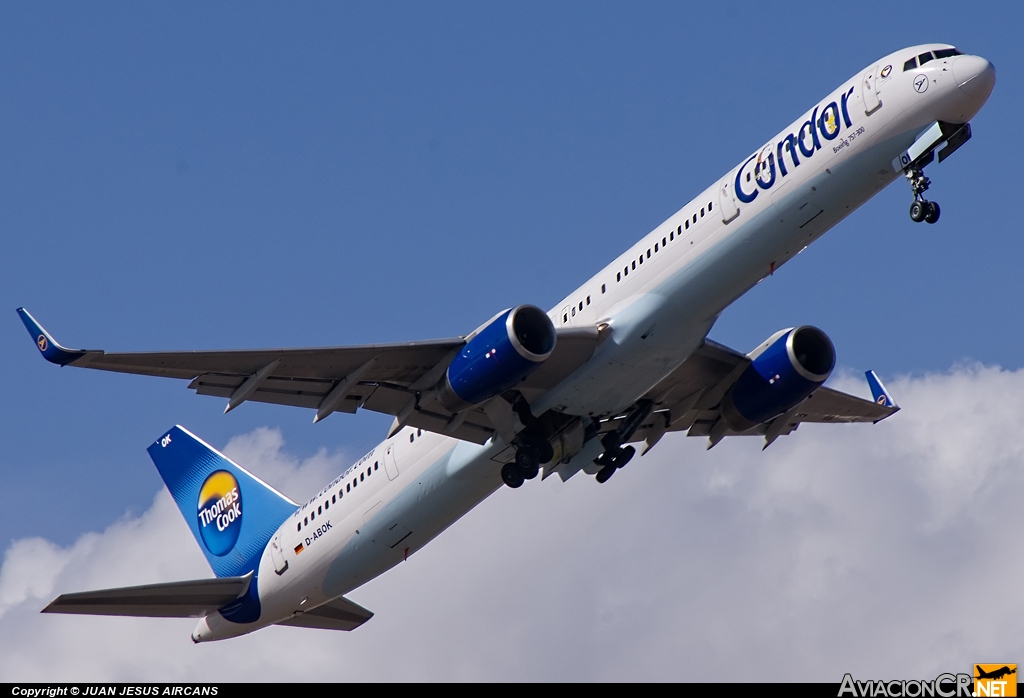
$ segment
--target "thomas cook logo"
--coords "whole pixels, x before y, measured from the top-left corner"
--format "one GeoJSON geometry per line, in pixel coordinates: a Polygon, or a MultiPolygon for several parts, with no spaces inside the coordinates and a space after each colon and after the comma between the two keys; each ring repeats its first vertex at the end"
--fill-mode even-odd
{"type": "Polygon", "coordinates": [[[892,65],[887,65],[880,71],[880,76],[883,78],[888,78],[891,73],[892,69],[892,65]]]}
{"type": "Polygon", "coordinates": [[[913,82],[914,88],[918,93],[923,93],[927,91],[929,84],[929,78],[925,75],[916,75],[913,82]]]}
{"type": "Polygon", "coordinates": [[[41,352],[45,352],[48,347],[48,341],[45,335],[40,334],[37,340],[37,346],[41,352]]]}
{"type": "Polygon", "coordinates": [[[973,696],[986,698],[991,696],[1008,697],[1017,695],[1017,664],[975,664],[973,677],[975,686],[973,696]]]}
{"type": "Polygon", "coordinates": [[[202,539],[205,546],[213,555],[224,556],[232,550],[240,535],[242,512],[242,501],[238,482],[230,472],[219,469],[208,476],[200,489],[197,518],[202,539]]]}

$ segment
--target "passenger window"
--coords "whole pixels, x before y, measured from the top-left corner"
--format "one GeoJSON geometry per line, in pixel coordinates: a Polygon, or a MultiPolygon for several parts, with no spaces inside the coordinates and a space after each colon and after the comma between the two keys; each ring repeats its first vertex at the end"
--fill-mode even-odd
{"type": "Polygon", "coordinates": [[[324,505],[324,510],[328,510],[329,509],[330,501],[325,499],[324,505]]]}
{"type": "Polygon", "coordinates": [[[918,58],[920,66],[922,66],[933,59],[933,55],[929,52],[925,52],[927,53],[920,54],[918,58]]]}
{"type": "Polygon", "coordinates": [[[311,511],[309,518],[310,522],[311,521],[315,520],[315,517],[316,513],[311,511]]]}
{"type": "Polygon", "coordinates": [[[417,429],[417,436],[422,436],[422,429],[417,429]]]}
{"type": "Polygon", "coordinates": [[[651,256],[651,251],[649,248],[646,253],[647,258],[649,259],[651,256]]]}
{"type": "Polygon", "coordinates": [[[366,474],[368,478],[372,473],[372,472],[371,468],[368,467],[366,474]]]}
{"type": "Polygon", "coordinates": [[[607,285],[603,284],[601,286],[601,292],[602,294],[606,293],[606,286],[607,285]]]}
{"type": "Polygon", "coordinates": [[[297,532],[301,530],[301,527],[302,525],[300,521],[297,525],[297,532]]]}
{"type": "Polygon", "coordinates": [[[636,261],[633,261],[631,264],[631,268],[635,270],[636,268],[636,261]]]}
{"type": "Polygon", "coordinates": [[[591,302],[591,298],[592,297],[588,296],[586,298],[586,304],[589,306],[591,302]]]}
{"type": "Polygon", "coordinates": [[[373,468],[374,471],[377,471],[378,469],[378,464],[379,463],[375,462],[373,468]]]}
{"type": "Polygon", "coordinates": [[[692,217],[692,222],[695,224],[697,221],[697,215],[695,212],[692,217]]]}
{"type": "Polygon", "coordinates": [[[705,209],[702,207],[700,211],[700,217],[704,217],[705,215],[705,209]]]}
{"type": "Polygon", "coordinates": [[[657,253],[659,250],[659,245],[656,241],[654,248],[655,253],[657,253]]]}
{"type": "Polygon", "coordinates": [[[364,477],[364,474],[362,473],[360,473],[360,477],[359,480],[362,481],[363,481],[364,477]]]}
{"type": "MultiPolygon", "coordinates": [[[[675,231],[671,232],[670,233],[670,240],[674,240],[675,231]]],[[[680,227],[679,233],[681,236],[681,225],[680,227]]]]}
{"type": "Polygon", "coordinates": [[[563,314],[563,323],[567,323],[568,319],[568,315],[567,314],[563,314]]]}
{"type": "Polygon", "coordinates": [[[332,495],[331,503],[336,503],[336,495],[332,495]]]}
{"type": "Polygon", "coordinates": [[[351,489],[351,483],[348,483],[346,486],[346,491],[350,491],[351,489]]]}
{"type": "Polygon", "coordinates": [[[749,183],[751,180],[751,174],[749,171],[746,176],[746,179],[749,183]]]}
{"type": "Polygon", "coordinates": [[[410,434],[410,442],[412,443],[414,440],[414,434],[410,434]]]}
{"type": "Polygon", "coordinates": [[[571,310],[571,314],[574,318],[576,314],[576,307],[574,306],[571,310]]]}
{"type": "Polygon", "coordinates": [[[917,68],[917,58],[915,57],[906,61],[903,68],[904,72],[917,68]]]}
{"type": "Polygon", "coordinates": [[[641,253],[641,256],[639,258],[639,263],[642,264],[644,259],[643,255],[641,253]]]}
{"type": "Polygon", "coordinates": [[[617,282],[620,282],[621,280],[621,272],[617,272],[617,282]]]}
{"type": "Polygon", "coordinates": [[[308,517],[305,517],[303,523],[306,525],[308,525],[309,519],[308,517]]]}
{"type": "Polygon", "coordinates": [[[712,210],[713,202],[709,202],[709,204],[707,205],[707,209],[709,213],[712,210]]]}
{"type": "Polygon", "coordinates": [[[685,229],[686,227],[687,231],[690,226],[690,222],[688,218],[685,223],[685,229]]]}
{"type": "Polygon", "coordinates": [[[579,304],[579,310],[582,311],[584,306],[584,303],[581,301],[579,304]]]}

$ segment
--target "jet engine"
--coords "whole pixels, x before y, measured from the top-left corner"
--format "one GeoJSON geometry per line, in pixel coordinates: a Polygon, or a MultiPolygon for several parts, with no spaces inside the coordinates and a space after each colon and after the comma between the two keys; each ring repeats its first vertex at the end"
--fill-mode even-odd
{"type": "Polygon", "coordinates": [[[722,402],[721,411],[725,420],[735,431],[744,431],[777,417],[800,403],[828,379],[834,367],[836,358],[833,343],[823,331],[810,325],[777,332],[749,355],[752,362],[736,381],[722,402]]]}
{"type": "Polygon", "coordinates": [[[531,305],[521,305],[500,314],[472,335],[461,351],[451,362],[442,381],[438,397],[443,406],[453,411],[484,402],[521,382],[542,364],[554,350],[556,339],[555,329],[549,317],[541,309],[531,305]]]}

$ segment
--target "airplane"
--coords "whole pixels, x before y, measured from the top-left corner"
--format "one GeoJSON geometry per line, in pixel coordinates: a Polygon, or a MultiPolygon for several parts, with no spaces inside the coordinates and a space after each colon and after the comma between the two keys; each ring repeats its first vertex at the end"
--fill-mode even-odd
{"type": "Polygon", "coordinates": [[[1006,676],[1016,673],[1016,668],[1011,669],[1010,667],[1005,665],[995,670],[988,672],[982,670],[980,665],[975,665],[976,673],[975,679],[987,679],[998,680],[1003,678],[1006,676]]]}
{"type": "Polygon", "coordinates": [[[943,161],[971,138],[970,121],[986,102],[996,82],[992,63],[947,44],[925,44],[890,53],[850,78],[547,312],[526,304],[502,311],[465,336],[431,341],[329,348],[138,353],[63,348],[23,307],[18,312],[43,357],[55,364],[186,380],[197,394],[227,398],[226,412],[249,400],[315,409],[314,422],[363,408],[395,417],[386,439],[310,500],[297,505],[180,427],[172,428],[148,449],[217,578],[60,595],[44,612],[199,617],[192,641],[221,640],[276,624],[351,631],[372,615],[343,596],[401,562],[502,486],[519,487],[541,474],[567,480],[582,471],[605,483],[634,457],[638,443],[648,452],[670,431],[705,438],[710,449],[728,436],[761,435],[765,448],[805,423],[879,422],[900,409],[872,371],[867,372],[872,401],[824,387],[836,363],[834,344],[822,330],[809,325],[779,330],[746,355],[707,338],[722,311],[893,181],[903,176],[911,188],[913,221],[936,224],[941,209],[923,196],[930,186],[924,167],[943,161]]]}

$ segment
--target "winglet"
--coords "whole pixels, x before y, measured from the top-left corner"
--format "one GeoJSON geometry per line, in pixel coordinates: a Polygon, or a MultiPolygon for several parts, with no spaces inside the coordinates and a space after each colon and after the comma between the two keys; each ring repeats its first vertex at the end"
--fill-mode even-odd
{"type": "Polygon", "coordinates": [[[881,406],[893,408],[896,410],[900,409],[889,393],[878,378],[874,371],[870,370],[866,372],[867,380],[871,390],[875,403],[881,406]]]}
{"type": "Polygon", "coordinates": [[[52,337],[30,314],[25,308],[18,308],[17,312],[42,355],[49,362],[63,366],[70,364],[87,353],[87,351],[67,349],[56,342],[52,337]]]}

